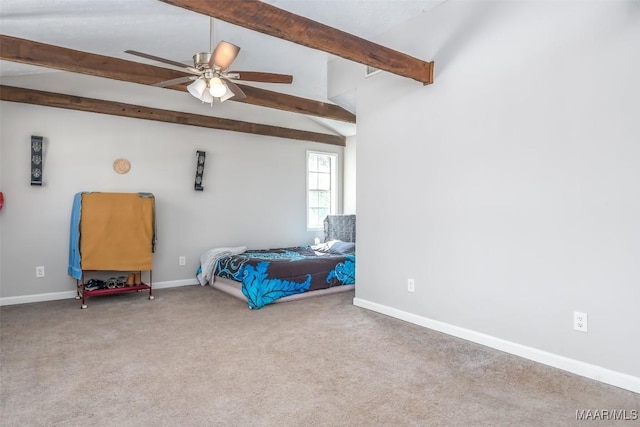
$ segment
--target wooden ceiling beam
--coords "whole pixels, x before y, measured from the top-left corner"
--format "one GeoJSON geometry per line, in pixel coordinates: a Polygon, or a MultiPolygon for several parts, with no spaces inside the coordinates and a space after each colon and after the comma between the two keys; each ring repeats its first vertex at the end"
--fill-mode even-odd
{"type": "Polygon", "coordinates": [[[256,31],[338,56],[383,70],[419,81],[426,85],[433,83],[434,62],[427,62],[383,46],[301,16],[289,12],[258,0],[159,0],[165,3],[180,7],[256,31]]]}
{"type": "Polygon", "coordinates": [[[182,112],[159,109],[111,101],[101,100],[57,93],[0,85],[0,100],[89,112],[186,125],[253,134],[265,136],[317,142],[341,146],[345,146],[346,138],[342,136],[299,130],[274,126],[182,112]]]}
{"type": "MultiPolygon", "coordinates": [[[[0,34],[0,58],[11,61],[112,79],[136,83],[150,85],[163,81],[186,76],[186,74],[176,70],[80,51],[0,34]]],[[[284,94],[259,88],[241,85],[247,97],[240,102],[297,113],[304,114],[353,123],[356,121],[355,115],[337,105],[284,94]]],[[[187,84],[170,88],[176,90],[185,91],[187,84]]]]}

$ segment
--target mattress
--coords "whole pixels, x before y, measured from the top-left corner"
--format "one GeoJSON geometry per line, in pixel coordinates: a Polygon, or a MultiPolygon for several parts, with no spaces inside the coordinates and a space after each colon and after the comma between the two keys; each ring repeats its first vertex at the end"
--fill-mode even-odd
{"type": "Polygon", "coordinates": [[[238,282],[250,308],[256,309],[285,297],[330,288],[355,284],[355,263],[354,244],[348,244],[349,254],[334,250],[338,246],[327,247],[324,253],[321,247],[315,249],[309,246],[247,251],[240,254],[227,256],[219,259],[215,265],[214,276],[238,282]]]}
{"type": "Polygon", "coordinates": [[[201,255],[201,263],[196,275],[200,284],[204,286],[208,284],[215,288],[246,301],[250,309],[258,309],[268,304],[352,290],[355,288],[355,215],[329,215],[324,220],[325,242],[319,245],[247,251],[246,246],[232,247],[216,247],[208,250],[201,255]]]}

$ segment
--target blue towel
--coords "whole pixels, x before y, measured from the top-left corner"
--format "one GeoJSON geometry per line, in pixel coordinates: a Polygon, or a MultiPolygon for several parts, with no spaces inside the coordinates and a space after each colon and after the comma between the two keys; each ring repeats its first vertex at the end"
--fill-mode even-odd
{"type": "Polygon", "coordinates": [[[138,193],[139,197],[152,198],[154,203],[153,208],[153,226],[152,247],[152,252],[155,253],[157,237],[157,229],[155,217],[155,198],[153,194],[144,192],[140,192],[138,193]]]}
{"type": "Polygon", "coordinates": [[[80,228],[81,208],[82,196],[83,192],[75,194],[73,204],[71,216],[70,231],[69,258],[68,274],[79,281],[82,276],[82,271],[80,261],[81,260],[79,244],[80,236],[80,228]]]}

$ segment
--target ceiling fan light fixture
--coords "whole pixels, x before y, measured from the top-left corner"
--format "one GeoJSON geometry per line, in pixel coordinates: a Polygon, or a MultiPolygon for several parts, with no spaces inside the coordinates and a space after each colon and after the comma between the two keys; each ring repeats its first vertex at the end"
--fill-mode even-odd
{"type": "Polygon", "coordinates": [[[219,98],[221,103],[229,99],[234,97],[235,95],[231,90],[227,90],[227,91],[224,95],[219,98]]]}
{"type": "Polygon", "coordinates": [[[187,87],[188,90],[190,94],[196,98],[201,99],[203,98],[203,94],[204,94],[207,87],[206,81],[202,78],[198,78],[198,79],[188,86],[187,87]]]}
{"type": "Polygon", "coordinates": [[[205,90],[202,95],[199,99],[204,103],[206,103],[213,104],[214,100],[213,96],[212,96],[208,90],[205,90]]]}
{"type": "Polygon", "coordinates": [[[219,77],[213,77],[209,82],[209,89],[210,95],[217,98],[221,97],[226,94],[227,90],[226,86],[219,77]]]}

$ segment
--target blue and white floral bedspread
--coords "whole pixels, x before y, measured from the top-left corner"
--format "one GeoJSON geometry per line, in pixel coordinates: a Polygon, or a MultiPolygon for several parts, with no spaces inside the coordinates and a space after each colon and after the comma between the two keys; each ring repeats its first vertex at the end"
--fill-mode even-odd
{"type": "Polygon", "coordinates": [[[355,283],[355,253],[340,254],[319,252],[308,246],[301,247],[250,251],[220,259],[217,263],[215,271],[216,276],[234,280],[242,283],[242,291],[248,301],[249,308],[258,309],[283,297],[304,292],[355,283]]]}

